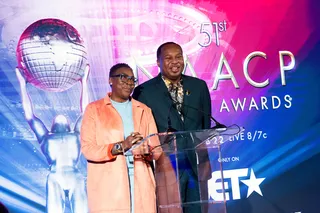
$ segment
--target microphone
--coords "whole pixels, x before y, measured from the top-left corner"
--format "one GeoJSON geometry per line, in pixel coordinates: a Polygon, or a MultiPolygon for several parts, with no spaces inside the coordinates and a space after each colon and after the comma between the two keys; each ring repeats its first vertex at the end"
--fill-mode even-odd
{"type": "Polygon", "coordinates": [[[183,106],[193,109],[202,113],[207,116],[209,116],[212,121],[214,121],[215,125],[214,127],[211,127],[211,129],[225,129],[223,130],[227,129],[227,126],[223,124],[222,124],[216,120],[216,119],[212,117],[212,115],[205,112],[204,111],[197,108],[193,107],[189,105],[183,104],[183,106]]]}
{"type": "MultiPolygon", "coordinates": [[[[213,127],[210,128],[212,129],[218,129],[223,130],[227,129],[227,126],[223,124],[222,124],[215,119],[212,115],[205,112],[204,111],[192,106],[184,104],[183,102],[182,105],[188,108],[193,109],[200,112],[205,115],[209,117],[210,117],[210,118],[215,124],[215,126],[213,127]]],[[[190,96],[191,94],[191,92],[187,89],[186,88],[185,94],[186,96],[190,96]]],[[[174,100],[171,101],[175,102],[174,100]]]]}
{"type": "MultiPolygon", "coordinates": [[[[209,114],[206,112],[195,107],[182,103],[182,106],[195,110],[202,113],[204,115],[208,116],[215,124],[215,126],[210,128],[213,129],[226,130],[227,128],[227,126],[219,122],[210,114],[209,114]]],[[[171,119],[170,117],[172,108],[176,106],[176,104],[180,104],[178,102],[173,100],[170,95],[171,94],[165,93],[167,97],[169,97],[172,102],[172,103],[169,108],[168,112],[167,121],[167,128],[166,132],[174,132],[179,131],[172,127],[171,119]]],[[[190,96],[191,94],[192,93],[188,90],[186,90],[185,93],[185,95],[190,96]]],[[[182,112],[183,114],[183,111],[182,112]]]]}
{"type": "Polygon", "coordinates": [[[167,122],[167,127],[166,132],[176,132],[177,130],[172,127],[171,118],[170,119],[171,111],[171,110],[175,105],[174,101],[170,106],[168,111],[167,122]]]}

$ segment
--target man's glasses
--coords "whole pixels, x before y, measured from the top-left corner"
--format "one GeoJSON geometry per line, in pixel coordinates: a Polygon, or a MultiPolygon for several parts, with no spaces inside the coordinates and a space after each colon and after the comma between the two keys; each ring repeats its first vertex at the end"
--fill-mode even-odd
{"type": "Polygon", "coordinates": [[[125,74],[116,74],[118,75],[109,76],[112,77],[116,77],[120,78],[121,81],[125,83],[127,83],[131,82],[135,84],[136,82],[137,84],[137,78],[136,78],[133,76],[129,76],[125,74]]]}

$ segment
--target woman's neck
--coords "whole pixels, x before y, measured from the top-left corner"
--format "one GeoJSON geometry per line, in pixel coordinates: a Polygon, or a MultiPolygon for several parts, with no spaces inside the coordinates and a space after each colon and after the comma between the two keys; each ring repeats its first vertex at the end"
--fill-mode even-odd
{"type": "Polygon", "coordinates": [[[112,100],[116,102],[123,103],[129,100],[129,98],[125,99],[124,99],[120,97],[115,96],[113,93],[111,93],[110,98],[112,100]]]}

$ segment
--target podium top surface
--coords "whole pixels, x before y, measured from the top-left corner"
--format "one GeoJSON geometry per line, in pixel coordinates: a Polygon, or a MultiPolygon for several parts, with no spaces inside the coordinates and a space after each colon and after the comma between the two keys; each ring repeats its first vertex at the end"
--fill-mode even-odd
{"type": "Polygon", "coordinates": [[[236,125],[234,125],[229,127],[221,129],[213,129],[215,128],[201,130],[191,131],[165,132],[152,134],[140,141],[136,144],[129,150],[124,155],[132,155],[132,151],[138,148],[143,145],[157,144],[156,147],[152,147],[154,151],[165,152],[175,152],[191,150],[212,149],[217,149],[222,144],[228,141],[231,137],[240,133],[245,129],[236,125]],[[162,149],[155,149],[160,148],[162,149]]]}

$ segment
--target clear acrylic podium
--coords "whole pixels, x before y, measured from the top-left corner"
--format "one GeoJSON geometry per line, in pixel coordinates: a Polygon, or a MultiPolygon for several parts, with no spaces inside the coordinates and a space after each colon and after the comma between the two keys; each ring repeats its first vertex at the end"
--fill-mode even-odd
{"type": "MultiPolygon", "coordinates": [[[[232,126],[224,129],[209,129],[198,131],[190,131],[161,133],[150,135],[135,145],[129,150],[125,154],[127,158],[132,158],[132,155],[139,154],[145,154],[145,156],[153,161],[155,180],[156,184],[157,206],[158,213],[180,213],[184,212],[188,213],[192,211],[196,213],[226,213],[226,201],[224,193],[222,166],[219,160],[221,158],[220,145],[228,141],[230,137],[242,132],[242,128],[236,126],[232,126]],[[221,182],[216,184],[222,184],[218,188],[221,190],[222,198],[216,201],[209,197],[209,190],[207,186],[207,182],[211,177],[212,171],[221,171],[221,182]],[[183,197],[188,194],[192,197],[187,203],[183,197]],[[153,147],[149,144],[159,144],[153,147]],[[146,150],[146,147],[149,147],[149,154],[146,150]],[[186,177],[190,181],[185,181],[186,177]]],[[[133,179],[134,172],[129,172],[129,179],[133,179]]],[[[132,194],[131,198],[135,197],[132,194]]]]}

